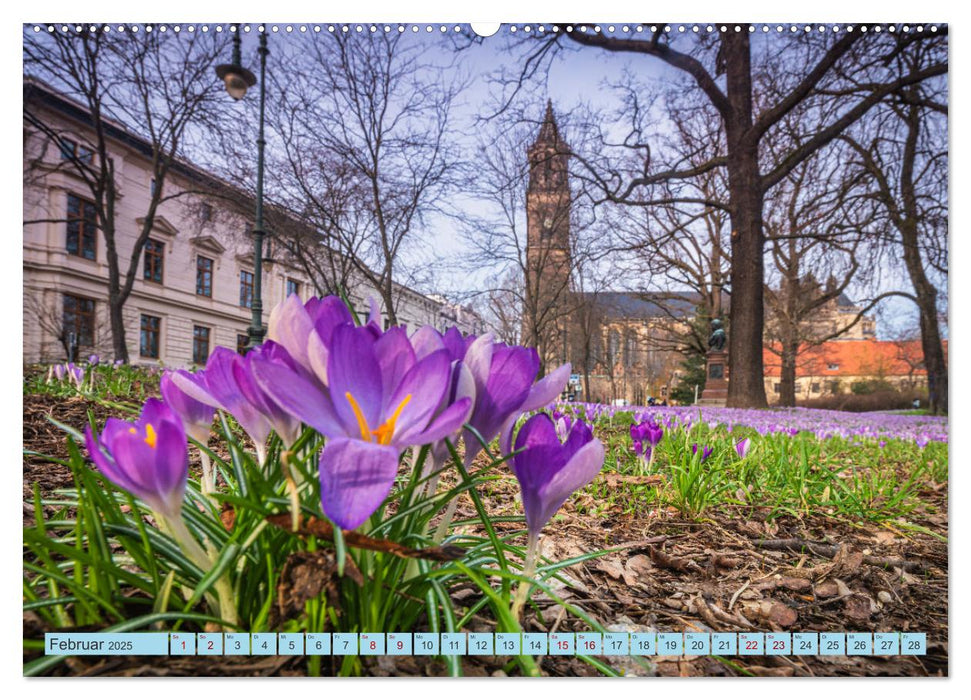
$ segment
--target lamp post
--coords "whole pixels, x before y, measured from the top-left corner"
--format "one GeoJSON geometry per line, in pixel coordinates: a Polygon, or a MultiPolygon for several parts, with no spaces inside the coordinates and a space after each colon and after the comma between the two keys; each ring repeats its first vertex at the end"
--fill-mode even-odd
{"type": "Polygon", "coordinates": [[[252,73],[241,65],[241,59],[239,27],[237,24],[233,39],[233,55],[231,64],[222,64],[216,67],[217,77],[223,81],[229,95],[235,100],[242,99],[249,88],[258,83],[260,95],[259,110],[259,125],[257,142],[258,152],[255,217],[254,227],[252,231],[254,239],[254,275],[251,324],[248,330],[248,350],[262,344],[265,333],[262,322],[262,282],[263,244],[266,233],[263,226],[263,201],[264,155],[265,142],[264,133],[265,101],[265,78],[266,58],[268,54],[266,32],[261,30],[259,38],[260,76],[258,81],[252,73]]]}

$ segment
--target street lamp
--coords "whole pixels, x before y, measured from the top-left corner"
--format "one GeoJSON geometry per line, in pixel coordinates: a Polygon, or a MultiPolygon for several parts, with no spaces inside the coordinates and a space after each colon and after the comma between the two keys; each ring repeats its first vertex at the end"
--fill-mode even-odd
{"type": "MultiPolygon", "coordinates": [[[[261,26],[259,40],[260,72],[259,85],[260,99],[259,108],[258,153],[255,222],[252,232],[254,237],[254,280],[251,324],[248,330],[248,350],[262,344],[265,333],[262,322],[262,283],[263,243],[266,233],[263,227],[263,200],[264,154],[265,143],[264,134],[265,100],[265,75],[266,57],[268,53],[265,29],[261,26]]],[[[258,83],[253,73],[241,66],[241,59],[239,27],[237,24],[233,39],[232,64],[222,64],[216,67],[216,75],[224,84],[229,95],[235,100],[241,100],[249,88],[258,83]]]]}

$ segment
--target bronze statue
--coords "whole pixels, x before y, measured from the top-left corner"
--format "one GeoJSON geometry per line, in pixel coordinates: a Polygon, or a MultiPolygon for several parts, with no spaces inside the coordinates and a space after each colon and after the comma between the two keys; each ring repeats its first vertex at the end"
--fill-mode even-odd
{"type": "Polygon", "coordinates": [[[711,321],[712,331],[708,341],[709,351],[723,351],[727,340],[726,334],[723,328],[723,322],[719,319],[714,319],[711,321]]]}

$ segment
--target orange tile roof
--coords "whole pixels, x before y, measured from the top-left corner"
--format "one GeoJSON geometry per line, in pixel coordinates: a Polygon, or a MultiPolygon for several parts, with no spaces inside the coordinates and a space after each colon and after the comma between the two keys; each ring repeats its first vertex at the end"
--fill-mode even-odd
{"type": "MultiPolygon", "coordinates": [[[[923,354],[920,341],[882,341],[870,339],[858,340],[831,341],[802,350],[797,357],[796,377],[819,376],[895,376],[926,375],[925,368],[915,366],[923,360],[923,354]]],[[[766,377],[779,377],[781,373],[781,360],[778,353],[779,343],[770,343],[762,350],[766,377]]],[[[944,341],[945,358],[947,355],[947,341],[944,341]]]]}

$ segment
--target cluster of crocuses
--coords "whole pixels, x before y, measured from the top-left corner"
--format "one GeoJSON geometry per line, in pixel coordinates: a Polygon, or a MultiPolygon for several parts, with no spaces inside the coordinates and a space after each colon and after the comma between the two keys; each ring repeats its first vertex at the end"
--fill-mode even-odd
{"type": "Polygon", "coordinates": [[[709,427],[722,426],[731,433],[736,427],[751,428],[762,436],[783,435],[795,437],[801,433],[808,433],[820,440],[834,438],[870,440],[876,443],[880,440],[896,439],[910,441],[922,448],[932,442],[948,443],[948,418],[942,417],[880,412],[861,413],[805,408],[776,408],[768,410],[723,408],[706,406],[636,407],[618,407],[601,404],[575,402],[556,404],[555,409],[561,412],[585,416],[588,421],[606,420],[619,413],[633,413],[636,423],[650,420],[671,430],[679,427],[687,429],[698,423],[707,423],[709,427]]]}
{"type": "Polygon", "coordinates": [[[632,423],[630,427],[630,434],[633,444],[635,454],[647,463],[648,467],[653,463],[654,457],[654,449],[660,442],[664,434],[663,428],[658,424],[650,420],[645,420],[639,423],[632,423]]]}
{"type": "MultiPolygon", "coordinates": [[[[136,494],[157,511],[172,514],[184,492],[187,471],[186,434],[205,446],[216,408],[232,415],[253,441],[260,465],[266,462],[268,436],[274,432],[288,451],[308,426],[327,439],[318,460],[322,511],[343,529],[354,529],[366,521],[391,493],[403,453],[430,445],[430,474],[442,468],[449,454],[447,442],[464,441],[466,465],[497,436],[503,456],[514,452],[509,464],[519,483],[532,546],[544,524],[575,490],[590,482],[603,466],[604,448],[585,423],[576,420],[560,434],[547,414],[534,414],[515,432],[519,418],[556,400],[565,387],[571,368],[565,364],[537,382],[540,363],[536,350],[495,342],[490,335],[465,337],[454,327],[443,334],[427,325],[409,336],[404,327],[381,328],[379,315],[374,307],[367,323],[357,326],[344,303],[338,297],[312,298],[305,303],[293,294],[270,313],[267,341],[243,356],[223,347],[215,348],[203,369],[194,373],[181,370],[165,373],[161,386],[164,402],[150,399],[140,420],[130,425],[111,419],[100,437],[88,431],[88,447],[101,471],[116,484],[136,494]]],[[[204,459],[203,491],[212,491],[216,485],[204,459]]]]}
{"type": "Polygon", "coordinates": [[[67,363],[53,365],[49,368],[47,378],[47,384],[55,381],[60,382],[66,379],[78,390],[80,391],[83,385],[86,374],[85,367],[69,362],[67,363]]]}

